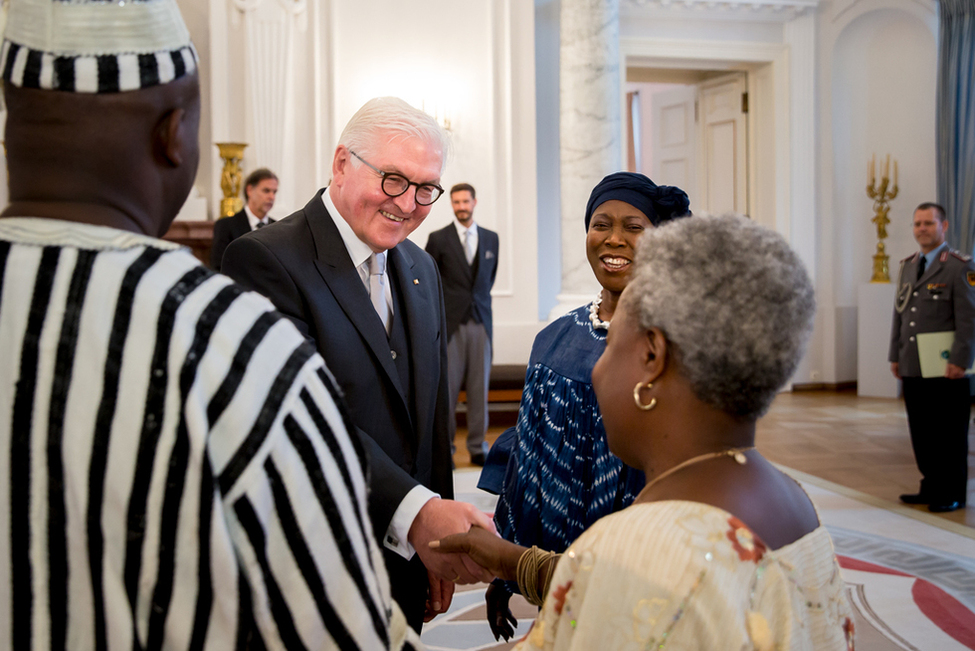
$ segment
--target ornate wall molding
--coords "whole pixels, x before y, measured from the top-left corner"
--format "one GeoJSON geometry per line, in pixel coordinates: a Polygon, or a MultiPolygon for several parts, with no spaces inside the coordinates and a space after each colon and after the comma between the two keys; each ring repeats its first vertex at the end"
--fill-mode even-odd
{"type": "Polygon", "coordinates": [[[675,18],[708,17],[769,22],[787,22],[807,13],[815,12],[821,0],[621,0],[621,13],[628,16],[659,16],[664,15],[675,18]]]}

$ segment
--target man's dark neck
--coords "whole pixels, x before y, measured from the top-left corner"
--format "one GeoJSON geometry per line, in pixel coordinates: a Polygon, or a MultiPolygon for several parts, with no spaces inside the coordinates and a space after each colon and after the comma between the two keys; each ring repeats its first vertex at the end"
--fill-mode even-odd
{"type": "Polygon", "coordinates": [[[135,216],[117,208],[102,204],[79,202],[51,201],[12,201],[3,212],[0,217],[33,217],[44,218],[109,227],[141,234],[157,236],[159,229],[151,230],[151,220],[148,215],[135,216]]]}

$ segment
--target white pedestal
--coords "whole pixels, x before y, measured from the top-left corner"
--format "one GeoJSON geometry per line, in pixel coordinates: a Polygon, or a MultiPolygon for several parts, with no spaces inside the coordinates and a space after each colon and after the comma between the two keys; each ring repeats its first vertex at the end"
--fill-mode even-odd
{"type": "Polygon", "coordinates": [[[859,396],[897,398],[900,394],[900,382],[890,373],[890,364],[888,360],[891,320],[895,295],[895,285],[891,283],[869,283],[859,285],[858,298],[858,348],[857,391],[859,396]]]}

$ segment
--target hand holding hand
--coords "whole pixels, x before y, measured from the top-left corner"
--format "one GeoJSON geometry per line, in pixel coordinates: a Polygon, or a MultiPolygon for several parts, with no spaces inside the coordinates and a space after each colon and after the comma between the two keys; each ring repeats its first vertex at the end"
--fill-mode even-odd
{"type": "Polygon", "coordinates": [[[507,580],[516,580],[518,562],[526,548],[502,539],[494,532],[475,526],[467,532],[448,536],[440,540],[430,543],[430,547],[442,556],[465,554],[476,564],[492,573],[492,575],[507,580]]]}
{"type": "Polygon", "coordinates": [[[474,525],[493,532],[495,527],[487,515],[466,503],[435,498],[428,501],[419,511],[411,526],[408,536],[409,541],[428,570],[441,579],[462,584],[490,581],[495,576],[478,565],[468,557],[457,554],[440,554],[431,549],[430,543],[449,535],[467,532],[474,525]]]}
{"type": "Polygon", "coordinates": [[[425,606],[424,623],[429,622],[438,615],[447,612],[450,606],[455,587],[453,582],[441,579],[432,572],[428,570],[429,589],[428,596],[425,606]]]}

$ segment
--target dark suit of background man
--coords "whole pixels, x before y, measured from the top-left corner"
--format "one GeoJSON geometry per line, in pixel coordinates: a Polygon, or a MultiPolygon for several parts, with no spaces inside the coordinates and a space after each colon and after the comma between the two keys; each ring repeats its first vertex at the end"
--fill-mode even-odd
{"type": "MultiPolygon", "coordinates": [[[[455,411],[461,388],[465,387],[467,398],[467,446],[472,464],[483,466],[486,452],[484,443],[488,422],[487,402],[492,356],[492,323],[491,290],[496,279],[499,241],[496,233],[474,223],[473,212],[477,203],[475,189],[467,183],[453,185],[450,191],[451,205],[456,218],[455,222],[430,234],[426,249],[438,265],[443,284],[448,340],[449,385],[451,414],[455,411]]],[[[451,442],[457,421],[451,418],[451,442]]]]}
{"type": "Polygon", "coordinates": [[[219,219],[214,225],[213,234],[213,244],[211,252],[211,268],[217,271],[221,271],[222,258],[226,248],[234,239],[275,221],[267,215],[274,204],[279,183],[276,175],[267,168],[259,168],[251,173],[245,181],[244,192],[245,205],[243,209],[232,216],[219,219]]]}
{"type": "Polygon", "coordinates": [[[907,504],[927,504],[931,512],[945,512],[964,507],[966,503],[970,398],[969,382],[965,375],[975,356],[975,266],[970,258],[948,248],[945,238],[948,225],[943,208],[937,204],[923,203],[915,210],[913,222],[914,236],[921,250],[901,262],[891,336],[889,358],[893,374],[903,380],[903,390],[913,448],[922,478],[919,493],[901,495],[900,499],[907,504]],[[916,338],[919,333],[953,331],[954,337],[944,377],[922,378],[916,338]]]}
{"type": "Polygon", "coordinates": [[[395,97],[369,100],[348,122],[333,156],[332,181],[301,209],[271,227],[255,231],[232,242],[224,255],[223,272],[266,296],[307,335],[314,340],[343,391],[351,421],[371,452],[370,513],[377,536],[381,537],[394,596],[415,629],[449,606],[455,581],[467,583],[488,577],[468,560],[430,551],[428,543],[451,533],[466,531],[474,523],[492,529],[490,519],[470,505],[450,500],[453,493],[448,434],[447,339],[441,284],[434,260],[406,238],[422,222],[443,190],[438,186],[444,168],[445,134],[435,120],[395,97]]]}

